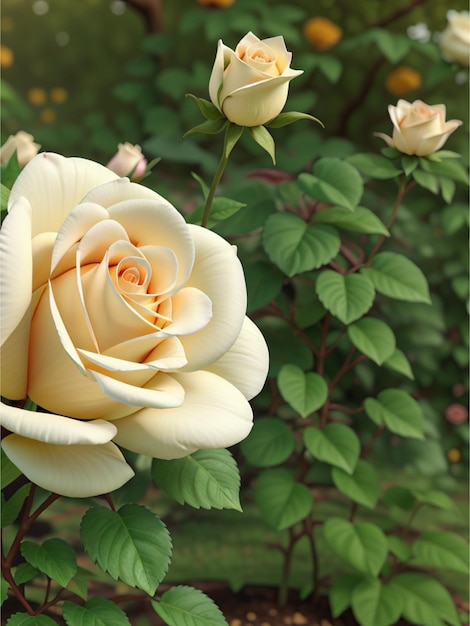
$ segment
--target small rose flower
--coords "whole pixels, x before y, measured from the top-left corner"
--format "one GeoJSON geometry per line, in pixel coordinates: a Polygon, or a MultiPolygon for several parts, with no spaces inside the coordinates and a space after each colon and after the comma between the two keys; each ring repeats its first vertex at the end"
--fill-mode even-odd
{"type": "Polygon", "coordinates": [[[27,163],[35,156],[36,156],[41,146],[33,141],[34,139],[32,135],[23,131],[19,131],[14,135],[10,135],[5,143],[0,148],[0,162],[6,165],[16,150],[19,165],[22,167],[27,163]]]}
{"type": "Polygon", "coordinates": [[[422,83],[422,78],[421,74],[412,68],[407,66],[398,67],[388,74],[385,84],[388,91],[396,96],[405,95],[419,88],[422,83]]]}
{"type": "Polygon", "coordinates": [[[304,35],[315,50],[322,51],[326,51],[334,47],[342,37],[342,29],[327,18],[321,17],[312,17],[304,25],[304,35]]]}
{"type": "Polygon", "coordinates": [[[118,151],[107,164],[107,167],[121,177],[132,175],[132,178],[139,178],[145,174],[147,162],[139,145],[133,145],[128,142],[118,144],[118,151]]]}
{"type": "Polygon", "coordinates": [[[287,101],[289,83],[292,79],[301,74],[302,70],[294,70],[290,68],[292,53],[287,51],[283,37],[279,36],[261,40],[250,32],[240,40],[234,51],[225,45],[219,40],[217,52],[209,83],[210,100],[229,121],[241,126],[251,127],[265,124],[279,115],[287,101]]]}
{"type": "Polygon", "coordinates": [[[459,425],[465,423],[468,418],[468,411],[466,407],[461,404],[457,403],[453,403],[446,408],[445,414],[447,421],[455,425],[459,425]]]}
{"type": "Polygon", "coordinates": [[[448,15],[448,22],[446,27],[439,37],[439,45],[443,58],[449,62],[455,62],[468,67],[470,60],[470,12],[466,11],[458,12],[454,11],[450,11],[448,15]]]}
{"type": "Polygon", "coordinates": [[[24,169],[11,189],[7,215],[0,232],[2,363],[2,395],[12,401],[28,397],[40,407],[37,413],[2,404],[1,425],[10,432],[1,443],[6,454],[29,479],[49,491],[70,496],[83,497],[109,492],[125,483],[133,474],[117,445],[147,456],[168,459],[186,456],[199,449],[228,447],[245,438],[252,428],[252,411],[248,401],[263,387],[268,368],[267,346],[258,328],[246,316],[246,289],[242,267],[233,246],[210,230],[186,223],[178,210],[155,192],[91,161],[45,153],[34,158],[24,169]]]}
{"type": "Polygon", "coordinates": [[[410,103],[400,98],[396,106],[389,105],[388,109],[393,125],[392,138],[382,133],[373,133],[377,136],[385,140],[388,145],[408,155],[426,156],[442,148],[449,136],[463,123],[459,120],[452,120],[446,121],[446,108],[444,104],[440,104],[431,106],[419,100],[410,103]]]}

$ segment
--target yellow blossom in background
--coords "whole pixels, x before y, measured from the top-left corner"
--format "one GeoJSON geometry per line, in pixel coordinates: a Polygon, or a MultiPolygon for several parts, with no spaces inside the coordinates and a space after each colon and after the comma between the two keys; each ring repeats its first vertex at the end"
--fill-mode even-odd
{"type": "Polygon", "coordinates": [[[407,66],[399,66],[391,72],[388,75],[385,82],[386,88],[391,94],[399,96],[407,94],[419,88],[422,83],[422,77],[420,73],[412,68],[407,66]]]}
{"type": "Polygon", "coordinates": [[[461,454],[459,450],[456,448],[452,448],[448,450],[447,455],[448,459],[451,463],[455,463],[459,462],[461,458],[461,454]]]}
{"type": "Polygon", "coordinates": [[[197,0],[200,5],[206,7],[224,8],[228,8],[234,4],[235,0],[197,0]]]}
{"type": "Polygon", "coordinates": [[[12,50],[7,46],[1,45],[0,48],[0,66],[3,68],[10,68],[14,61],[14,54],[12,50]]]}
{"type": "Polygon", "coordinates": [[[305,22],[304,27],[304,35],[312,46],[319,51],[327,51],[336,45],[342,36],[342,29],[327,18],[321,17],[313,17],[305,22]]]}
{"type": "Polygon", "coordinates": [[[67,90],[65,88],[61,87],[56,87],[50,90],[50,97],[51,101],[57,104],[61,104],[65,103],[68,99],[69,95],[67,90]]]}
{"type": "Polygon", "coordinates": [[[56,112],[51,108],[45,108],[41,111],[40,116],[40,118],[43,123],[49,124],[55,121],[56,117],[56,112]]]}
{"type": "Polygon", "coordinates": [[[37,87],[33,87],[28,90],[27,94],[27,98],[30,103],[34,105],[39,106],[44,105],[47,100],[47,96],[46,92],[43,88],[37,87]]]}

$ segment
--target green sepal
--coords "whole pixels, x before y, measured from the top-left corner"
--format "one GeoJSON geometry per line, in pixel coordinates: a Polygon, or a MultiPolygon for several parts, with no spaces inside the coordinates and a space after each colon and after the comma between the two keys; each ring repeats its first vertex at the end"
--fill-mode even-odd
{"type": "Polygon", "coordinates": [[[258,126],[250,127],[249,130],[251,135],[255,142],[263,148],[270,156],[274,165],[276,164],[275,153],[275,145],[274,140],[270,134],[267,130],[262,124],[258,126]]]}
{"type": "Polygon", "coordinates": [[[224,145],[224,155],[227,160],[231,152],[240,138],[242,134],[245,127],[231,123],[226,126],[224,145]]]}
{"type": "Polygon", "coordinates": [[[267,123],[266,126],[270,128],[280,128],[294,123],[301,120],[306,119],[314,121],[321,125],[324,129],[324,124],[317,118],[308,114],[300,112],[285,112],[280,114],[275,118],[267,123]]]}
{"type": "Polygon", "coordinates": [[[185,96],[193,99],[197,104],[202,114],[209,120],[217,120],[222,118],[225,119],[223,115],[215,105],[211,102],[205,99],[200,98],[192,94],[185,94],[185,96]]]}
{"type": "Polygon", "coordinates": [[[217,134],[221,132],[225,128],[228,123],[226,119],[222,117],[216,120],[209,119],[202,123],[190,129],[183,134],[183,139],[190,135],[195,133],[212,134],[217,134]]]}

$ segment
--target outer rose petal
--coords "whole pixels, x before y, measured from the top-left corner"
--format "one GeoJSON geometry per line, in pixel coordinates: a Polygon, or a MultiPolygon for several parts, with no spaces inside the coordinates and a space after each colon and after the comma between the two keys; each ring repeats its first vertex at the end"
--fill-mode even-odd
{"type": "Polygon", "coordinates": [[[229,382],[210,372],[200,371],[195,373],[175,375],[176,380],[185,388],[185,401],[181,407],[170,409],[143,409],[132,415],[114,422],[118,430],[114,440],[119,445],[130,450],[155,458],[169,459],[185,457],[198,449],[219,448],[231,446],[245,438],[252,428],[252,413],[250,405],[241,393],[229,382]]]}
{"type": "Polygon", "coordinates": [[[192,335],[180,337],[188,360],[186,371],[203,369],[222,356],[233,344],[240,333],[246,310],[246,288],[243,270],[240,262],[236,255],[236,249],[221,237],[208,229],[189,224],[196,248],[196,256],[193,270],[186,286],[196,288],[204,292],[212,301],[212,318],[203,329],[192,335]]]}
{"type": "Polygon", "coordinates": [[[57,494],[72,497],[89,497],[111,492],[125,484],[135,474],[126,462],[118,447],[111,443],[96,445],[51,445],[16,435],[9,435],[2,441],[2,445],[7,455],[18,468],[23,472],[28,479],[43,488],[57,494]]]}
{"type": "Polygon", "coordinates": [[[33,411],[29,411],[1,403],[0,424],[8,430],[27,438],[55,445],[95,445],[107,443],[112,439],[116,432],[116,428],[110,422],[99,420],[84,422],[60,415],[33,411]]]}
{"type": "Polygon", "coordinates": [[[24,168],[11,190],[9,201],[9,208],[19,196],[25,196],[30,202],[32,209],[32,237],[42,232],[53,231],[57,232],[70,211],[80,202],[87,192],[99,185],[118,178],[111,170],[97,163],[81,158],[66,158],[60,155],[52,153],[41,153],[32,159],[24,168]]]}
{"type": "Polygon", "coordinates": [[[267,376],[269,365],[269,355],[267,345],[262,334],[258,328],[249,318],[245,317],[243,328],[237,340],[227,353],[206,369],[229,381],[242,392],[248,400],[258,394],[264,385],[267,376]]]}
{"type": "Polygon", "coordinates": [[[0,233],[0,265],[2,270],[0,274],[0,293],[1,309],[0,328],[2,335],[1,343],[5,342],[20,322],[29,308],[31,300],[32,277],[31,224],[31,208],[26,198],[21,198],[11,205],[10,212],[4,220],[0,233]]]}

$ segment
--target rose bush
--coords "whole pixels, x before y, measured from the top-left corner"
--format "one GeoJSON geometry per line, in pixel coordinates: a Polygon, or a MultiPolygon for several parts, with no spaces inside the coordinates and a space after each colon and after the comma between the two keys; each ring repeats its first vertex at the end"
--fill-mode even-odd
{"type": "Polygon", "coordinates": [[[216,56],[209,83],[209,93],[212,102],[223,115],[231,122],[241,126],[251,127],[265,124],[279,115],[285,105],[288,94],[289,82],[304,71],[290,69],[292,53],[288,52],[282,35],[262,40],[250,32],[240,40],[234,51],[219,40],[216,56]]]}
{"type": "Polygon", "coordinates": [[[147,162],[139,145],[134,145],[128,142],[118,144],[118,151],[107,164],[107,167],[120,176],[131,176],[137,178],[142,177],[146,170],[147,162]]]}
{"type": "Polygon", "coordinates": [[[32,135],[23,131],[19,131],[14,135],[10,135],[4,144],[0,148],[0,163],[6,164],[14,153],[16,150],[18,162],[21,167],[27,163],[35,156],[36,156],[41,146],[33,141],[34,139],[32,135]]]}
{"type": "Polygon", "coordinates": [[[385,140],[388,145],[408,155],[426,156],[440,149],[452,133],[463,123],[459,120],[446,120],[446,108],[444,104],[430,106],[419,99],[411,103],[400,98],[396,106],[390,105],[388,109],[393,125],[393,132],[391,137],[383,133],[375,133],[375,135],[385,140]]]}
{"type": "Polygon", "coordinates": [[[10,432],[1,443],[7,455],[28,478],[50,491],[71,496],[88,496],[108,492],[125,483],[133,474],[117,445],[138,453],[166,459],[182,457],[198,449],[227,447],[245,438],[252,426],[252,409],[247,401],[261,390],[268,371],[267,345],[257,327],[246,317],[246,290],[243,272],[234,247],[212,231],[187,223],[170,203],[150,189],[117,176],[112,171],[91,161],[45,153],[34,158],[23,170],[11,190],[8,214],[0,232],[2,320],[2,395],[12,401],[28,397],[39,406],[38,413],[2,404],[2,425],[10,432]]]}
{"type": "Polygon", "coordinates": [[[443,58],[450,62],[456,62],[462,65],[468,66],[470,61],[470,12],[466,11],[459,12],[453,11],[448,14],[448,22],[446,27],[439,37],[439,44],[443,58]]]}

